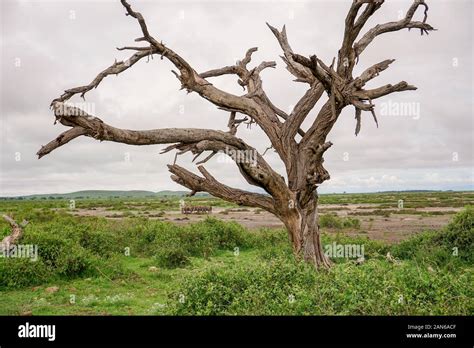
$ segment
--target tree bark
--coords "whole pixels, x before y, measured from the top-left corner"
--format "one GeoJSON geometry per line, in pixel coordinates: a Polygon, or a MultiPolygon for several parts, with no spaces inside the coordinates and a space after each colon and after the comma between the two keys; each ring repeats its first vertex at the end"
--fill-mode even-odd
{"type": "Polygon", "coordinates": [[[318,198],[315,192],[310,201],[303,206],[298,205],[294,207],[292,212],[288,217],[284,218],[284,222],[288,230],[291,242],[292,242],[295,255],[298,259],[303,259],[318,269],[331,267],[331,262],[324,252],[324,248],[321,241],[321,233],[319,224],[318,205],[318,198]]]}
{"type": "Polygon", "coordinates": [[[9,250],[11,246],[15,245],[19,241],[23,234],[23,230],[22,228],[26,226],[29,222],[25,220],[20,224],[19,224],[12,218],[6,215],[1,216],[10,224],[12,231],[12,233],[4,238],[3,239],[0,243],[0,251],[2,251],[9,250]]]}

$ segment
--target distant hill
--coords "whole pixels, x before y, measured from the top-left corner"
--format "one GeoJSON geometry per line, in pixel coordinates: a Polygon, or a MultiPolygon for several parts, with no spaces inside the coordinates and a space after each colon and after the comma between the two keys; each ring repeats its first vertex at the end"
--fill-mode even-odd
{"type": "MultiPolygon", "coordinates": [[[[110,198],[152,198],[175,197],[182,197],[187,195],[191,191],[179,191],[165,190],[156,192],[141,190],[120,191],[108,190],[85,190],[69,193],[64,193],[60,194],[56,193],[50,194],[39,194],[22,196],[8,197],[0,197],[0,200],[26,200],[49,199],[87,199],[110,198]]],[[[434,190],[401,190],[399,191],[382,191],[378,192],[356,193],[322,193],[319,195],[351,195],[356,194],[361,195],[390,194],[413,193],[425,193],[448,192],[473,192],[468,190],[453,191],[453,190],[440,191],[434,190]]],[[[213,197],[210,194],[202,192],[196,194],[197,197],[213,197]]]]}
{"type": "MultiPolygon", "coordinates": [[[[188,194],[190,191],[176,191],[166,190],[157,192],[138,190],[124,191],[102,190],[86,190],[69,193],[40,194],[11,197],[0,197],[1,200],[16,199],[23,199],[27,200],[42,199],[86,199],[109,198],[139,198],[178,197],[182,197],[188,194]]],[[[195,196],[204,197],[211,196],[206,193],[199,193],[195,196]]]]}

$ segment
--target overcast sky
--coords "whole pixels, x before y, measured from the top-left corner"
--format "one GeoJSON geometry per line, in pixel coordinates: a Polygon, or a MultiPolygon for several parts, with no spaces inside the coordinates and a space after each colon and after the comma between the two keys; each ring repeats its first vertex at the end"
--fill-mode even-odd
{"type": "MultiPolygon", "coordinates": [[[[66,89],[87,84],[102,70],[117,60],[123,60],[133,53],[116,51],[115,47],[130,45],[142,34],[135,20],[124,15],[125,11],[118,1],[26,1],[1,0],[1,196],[97,189],[123,190],[140,189],[153,191],[182,188],[170,179],[165,165],[173,161],[174,153],[159,155],[162,145],[136,147],[84,138],[76,139],[38,161],[36,154],[39,148],[67,129],[59,124],[53,126],[54,117],[49,108],[49,103],[66,89]]],[[[325,165],[332,177],[320,187],[320,192],[362,192],[411,189],[473,189],[473,56],[472,0],[426,0],[430,6],[429,23],[439,30],[423,37],[416,30],[385,34],[377,38],[361,57],[356,73],[379,61],[390,58],[396,59],[389,69],[371,83],[369,87],[406,81],[417,86],[417,91],[393,94],[376,101],[380,125],[377,130],[370,113],[363,113],[362,130],[358,137],[354,136],[355,123],[353,109],[348,106],[327,138],[335,144],[326,154],[325,165]]],[[[243,57],[248,47],[259,46],[251,64],[257,64],[264,60],[275,60],[278,68],[265,70],[262,74],[264,88],[272,101],[284,110],[290,110],[306,90],[307,85],[294,82],[280,58],[281,51],[265,21],[279,28],[286,23],[290,43],[295,51],[306,56],[315,54],[329,64],[340,46],[349,0],[272,1],[130,1],[133,7],[144,15],[151,34],[179,53],[199,72],[232,64],[243,57]]],[[[86,95],[87,108],[110,125],[132,129],[183,127],[226,129],[228,115],[197,95],[180,91],[170,63],[156,57],[148,62],[144,59],[119,76],[107,77],[99,87],[86,95]]],[[[240,176],[234,165],[217,157],[206,165],[210,172],[228,185],[253,190],[240,176]]],[[[389,0],[366,25],[368,29],[376,24],[398,19],[400,11],[405,12],[413,0],[389,0]]],[[[241,126],[238,135],[262,152],[270,143],[258,128],[241,126]]],[[[215,85],[230,92],[243,94],[234,77],[212,79],[215,85]]],[[[275,153],[269,152],[265,157],[279,172],[284,173],[283,167],[275,153]]],[[[178,157],[179,164],[195,170],[189,155],[178,157]]],[[[315,117],[316,108],[305,125],[315,117]]],[[[83,102],[78,96],[71,102],[83,102]]]]}

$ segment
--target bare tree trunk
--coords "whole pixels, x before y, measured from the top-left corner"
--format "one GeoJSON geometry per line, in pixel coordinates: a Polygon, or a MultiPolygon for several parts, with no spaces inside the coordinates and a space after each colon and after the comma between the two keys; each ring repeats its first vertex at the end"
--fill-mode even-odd
{"type": "Polygon", "coordinates": [[[315,268],[328,268],[331,266],[331,262],[324,252],[324,248],[321,242],[321,235],[319,225],[319,220],[317,206],[317,195],[315,194],[314,196],[304,207],[298,206],[294,208],[294,213],[286,219],[285,224],[289,232],[290,238],[292,242],[295,255],[299,259],[303,258],[307,262],[315,266],[315,268]]]}

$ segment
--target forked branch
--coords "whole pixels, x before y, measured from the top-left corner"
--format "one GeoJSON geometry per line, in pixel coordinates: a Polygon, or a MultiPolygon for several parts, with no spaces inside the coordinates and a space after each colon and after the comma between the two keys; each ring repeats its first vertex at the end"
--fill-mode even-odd
{"type": "Polygon", "coordinates": [[[207,192],[216,197],[221,198],[227,201],[235,202],[236,204],[254,207],[258,207],[275,214],[279,214],[271,197],[234,188],[232,188],[217,181],[203,166],[197,167],[204,177],[201,177],[175,164],[176,165],[168,165],[168,169],[173,175],[171,176],[172,180],[181,185],[186,187],[191,190],[193,194],[200,192],[207,192]]]}

